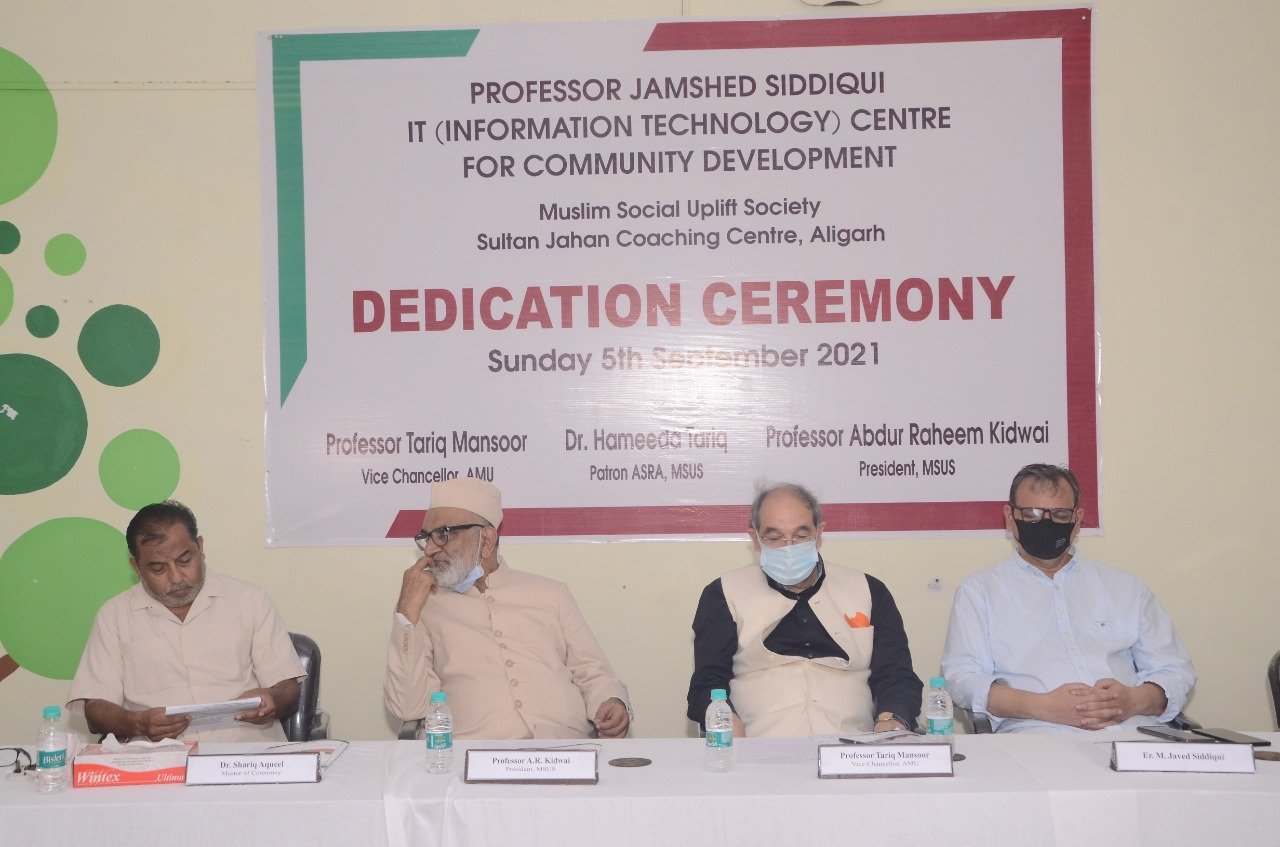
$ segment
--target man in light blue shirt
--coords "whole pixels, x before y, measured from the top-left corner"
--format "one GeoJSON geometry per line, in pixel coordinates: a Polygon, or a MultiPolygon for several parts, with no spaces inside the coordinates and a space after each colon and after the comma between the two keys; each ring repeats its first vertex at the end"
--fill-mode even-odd
{"type": "Polygon", "coordinates": [[[941,668],[957,705],[989,715],[995,731],[1097,729],[1135,726],[1167,721],[1182,710],[1197,678],[1186,650],[1166,612],[1141,579],[1077,555],[1072,544],[1080,528],[1079,484],[1069,469],[1034,463],[1023,468],[1014,478],[1004,513],[1006,526],[1017,544],[1016,555],[962,581],[955,596],[941,668]]]}

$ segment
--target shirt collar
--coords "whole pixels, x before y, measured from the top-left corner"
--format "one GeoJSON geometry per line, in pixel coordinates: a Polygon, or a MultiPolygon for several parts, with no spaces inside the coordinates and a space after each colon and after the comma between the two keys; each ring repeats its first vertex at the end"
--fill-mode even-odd
{"type": "Polygon", "coordinates": [[[780,584],[766,574],[765,576],[768,586],[789,599],[806,601],[815,595],[825,580],[825,566],[819,553],[817,568],[819,572],[818,579],[810,587],[799,593],[793,592],[780,584]]]}
{"type": "MultiPolygon", "coordinates": [[[[212,572],[206,564],[204,585],[189,609],[186,620],[190,620],[194,614],[210,605],[210,598],[226,596],[227,587],[222,577],[212,572]]],[[[139,582],[132,587],[130,607],[133,612],[150,609],[168,614],[176,620],[176,616],[162,603],[149,594],[142,583],[139,582]]]]}
{"type": "Polygon", "coordinates": [[[1052,582],[1060,575],[1064,577],[1071,575],[1076,570],[1079,558],[1074,548],[1071,549],[1071,557],[1055,574],[1052,578],[1041,570],[1025,560],[1021,555],[1015,552],[1013,556],[1013,561],[1023,572],[1037,578],[1052,582]]]}
{"type": "MultiPolygon", "coordinates": [[[[501,586],[509,576],[510,570],[506,564],[501,554],[497,555],[498,566],[484,577],[487,591],[501,586]]],[[[472,591],[480,592],[473,586],[464,593],[468,594],[472,591]]]]}

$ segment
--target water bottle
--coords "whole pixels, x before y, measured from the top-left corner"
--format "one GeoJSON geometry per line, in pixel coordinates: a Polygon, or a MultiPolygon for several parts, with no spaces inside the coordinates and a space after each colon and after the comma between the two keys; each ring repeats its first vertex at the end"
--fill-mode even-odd
{"type": "Polygon", "coordinates": [[[431,695],[432,707],[424,719],[426,758],[426,769],[428,773],[440,774],[451,773],[453,764],[453,721],[452,714],[446,702],[446,692],[438,691],[431,695]]]}
{"type": "Polygon", "coordinates": [[[43,711],[43,719],[40,727],[36,746],[37,756],[37,775],[36,792],[42,794],[58,793],[67,787],[67,733],[61,722],[62,713],[59,706],[48,706],[43,711]]]}
{"type": "Polygon", "coordinates": [[[711,693],[711,700],[705,716],[705,735],[706,751],[705,766],[708,771],[719,773],[732,771],[735,765],[733,743],[733,714],[727,702],[727,692],[723,689],[714,689],[711,693]]]}
{"type": "Polygon", "coordinates": [[[924,714],[927,734],[931,736],[941,736],[940,740],[949,740],[954,730],[954,721],[952,700],[945,687],[945,678],[935,676],[930,679],[930,689],[927,693],[924,706],[924,714]]]}

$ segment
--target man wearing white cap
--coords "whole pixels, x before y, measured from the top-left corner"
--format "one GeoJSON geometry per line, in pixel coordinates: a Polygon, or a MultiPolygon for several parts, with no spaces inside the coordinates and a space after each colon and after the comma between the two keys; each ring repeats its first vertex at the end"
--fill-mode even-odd
{"type": "Polygon", "coordinates": [[[455,720],[454,733],[458,738],[578,738],[590,736],[593,726],[601,737],[625,737],[630,719],[627,689],[614,672],[564,583],[510,569],[497,551],[502,514],[500,490],[484,480],[466,477],[432,484],[429,509],[415,541],[424,555],[404,573],[390,640],[384,690],[388,710],[402,720],[415,720],[428,714],[431,692],[445,690],[455,720]]]}

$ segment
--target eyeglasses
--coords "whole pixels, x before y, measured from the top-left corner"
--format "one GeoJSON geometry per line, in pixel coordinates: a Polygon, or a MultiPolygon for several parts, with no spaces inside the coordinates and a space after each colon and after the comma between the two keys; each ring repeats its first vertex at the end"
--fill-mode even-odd
{"type": "Polygon", "coordinates": [[[774,548],[806,543],[814,539],[814,534],[808,530],[802,529],[788,537],[777,531],[766,532],[760,536],[761,542],[766,546],[774,548]]]}
{"type": "Polygon", "coordinates": [[[34,769],[31,755],[25,749],[17,747],[0,747],[0,769],[12,769],[12,773],[20,773],[34,769]],[[26,765],[22,764],[25,758],[26,765]]]}
{"type": "Polygon", "coordinates": [[[414,536],[414,540],[419,550],[425,551],[428,539],[434,542],[437,546],[442,548],[447,545],[452,534],[467,529],[486,526],[480,522],[460,525],[442,526],[430,531],[423,531],[414,536]]]}
{"type": "Polygon", "coordinates": [[[1018,518],[1028,523],[1039,523],[1047,514],[1054,523],[1066,524],[1075,522],[1076,508],[1066,508],[1048,509],[1037,507],[1022,507],[1012,506],[1013,511],[1017,514],[1018,518]]]}

